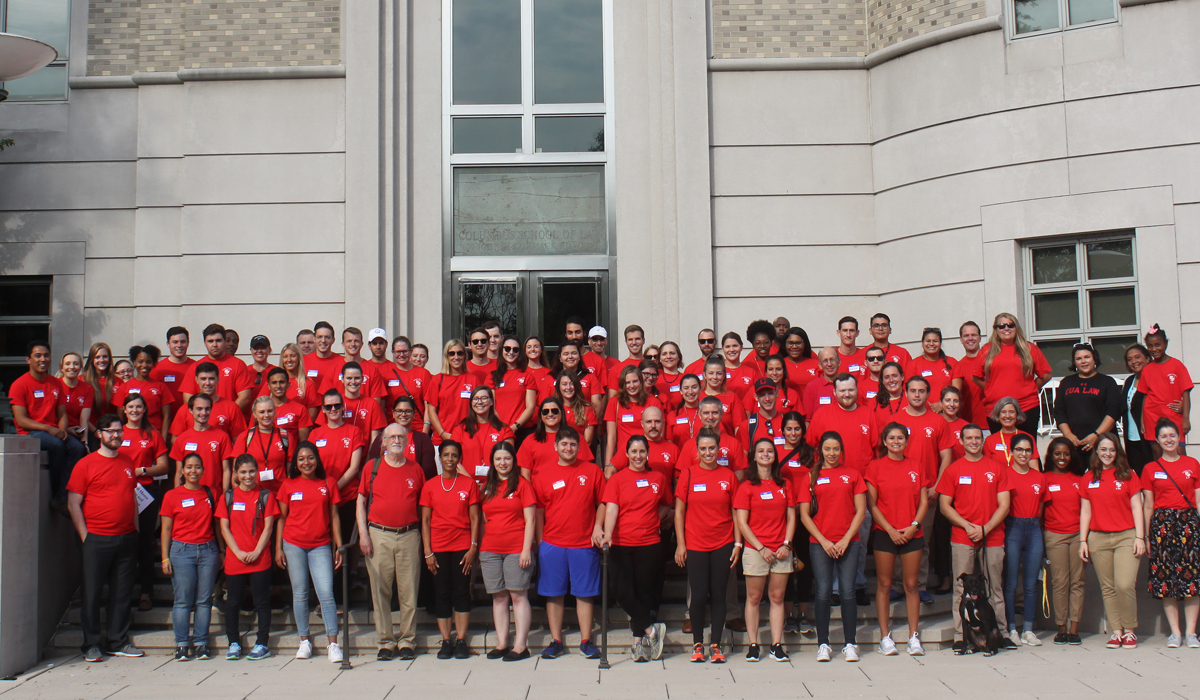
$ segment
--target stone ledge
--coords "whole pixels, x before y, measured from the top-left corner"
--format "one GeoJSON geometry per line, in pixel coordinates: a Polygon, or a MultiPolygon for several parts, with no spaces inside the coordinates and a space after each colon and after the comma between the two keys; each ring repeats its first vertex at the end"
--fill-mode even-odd
{"type": "Polygon", "coordinates": [[[73,89],[106,89],[135,88],[141,85],[181,84],[185,82],[241,80],[321,79],[330,78],[345,78],[346,72],[344,64],[323,66],[292,66],[184,69],[170,72],[137,72],[130,76],[84,76],[68,78],[69,87],[73,89]]]}

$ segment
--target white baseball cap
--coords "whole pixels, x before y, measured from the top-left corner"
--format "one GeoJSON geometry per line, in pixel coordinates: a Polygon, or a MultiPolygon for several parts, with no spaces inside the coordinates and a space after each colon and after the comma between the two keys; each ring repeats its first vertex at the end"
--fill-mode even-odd
{"type": "Polygon", "coordinates": [[[597,336],[607,338],[608,336],[606,329],[603,327],[599,325],[592,327],[588,333],[588,338],[596,337],[597,336]]]}
{"type": "Polygon", "coordinates": [[[368,343],[378,338],[384,339],[386,340],[388,336],[383,328],[374,328],[369,331],[368,336],[368,343]]]}

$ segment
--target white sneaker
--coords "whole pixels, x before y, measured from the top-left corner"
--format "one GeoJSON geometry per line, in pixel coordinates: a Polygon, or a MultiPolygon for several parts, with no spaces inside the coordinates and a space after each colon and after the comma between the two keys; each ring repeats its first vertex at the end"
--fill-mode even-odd
{"type": "Polygon", "coordinates": [[[343,653],[339,644],[331,642],[327,647],[327,654],[331,663],[341,663],[343,660],[343,653]]]}
{"type": "Polygon", "coordinates": [[[919,634],[913,634],[910,638],[907,645],[907,650],[910,656],[923,656],[925,652],[919,638],[919,634]]]}
{"type": "Polygon", "coordinates": [[[1023,633],[1021,640],[1024,644],[1032,646],[1040,646],[1043,644],[1033,631],[1030,630],[1023,633]]]}
{"type": "Polygon", "coordinates": [[[897,655],[898,651],[894,642],[890,636],[883,636],[879,644],[878,650],[880,654],[887,656],[897,655]]]}
{"type": "Polygon", "coordinates": [[[853,644],[846,644],[843,649],[842,652],[847,662],[855,662],[859,661],[859,658],[857,645],[853,644]]]}
{"type": "Polygon", "coordinates": [[[817,662],[828,662],[831,660],[832,652],[831,647],[827,644],[821,644],[819,647],[816,658],[817,662]]]}
{"type": "Polygon", "coordinates": [[[1022,643],[1022,639],[1020,634],[1015,628],[1009,631],[1008,637],[1015,645],[1020,646],[1022,643]]]}
{"type": "Polygon", "coordinates": [[[313,647],[310,640],[301,640],[295,659],[311,659],[313,652],[313,647]]]}
{"type": "Polygon", "coordinates": [[[1181,636],[1176,634],[1171,634],[1167,637],[1166,648],[1180,648],[1182,641],[1181,636]]]}

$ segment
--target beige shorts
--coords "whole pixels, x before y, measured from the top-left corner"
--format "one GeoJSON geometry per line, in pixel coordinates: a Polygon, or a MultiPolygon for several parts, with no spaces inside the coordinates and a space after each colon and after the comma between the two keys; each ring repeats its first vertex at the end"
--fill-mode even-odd
{"type": "Polygon", "coordinates": [[[766,576],[770,573],[789,574],[793,572],[793,558],[789,556],[769,564],[757,550],[747,549],[743,552],[742,559],[743,572],[747,576],[766,576]]]}

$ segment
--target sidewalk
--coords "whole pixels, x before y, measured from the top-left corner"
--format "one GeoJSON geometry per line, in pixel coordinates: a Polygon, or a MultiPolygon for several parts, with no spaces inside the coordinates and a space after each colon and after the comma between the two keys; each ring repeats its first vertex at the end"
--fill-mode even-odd
{"type": "Polygon", "coordinates": [[[281,655],[262,662],[213,660],[178,663],[161,654],[132,660],[107,657],[102,664],[86,664],[78,654],[50,659],[15,681],[0,681],[0,700],[34,699],[259,700],[385,700],[432,697],[436,700],[556,700],[567,698],[683,700],[831,698],[1028,700],[1050,698],[1069,700],[1126,697],[1142,700],[1200,700],[1199,650],[1165,648],[1162,634],[1148,639],[1137,650],[1107,650],[1102,635],[1093,635],[1080,647],[1055,646],[1025,647],[990,658],[980,656],[956,657],[948,650],[930,652],[926,657],[883,657],[863,645],[861,663],[851,664],[838,659],[819,665],[811,648],[792,656],[791,663],[747,663],[740,647],[725,665],[692,664],[681,654],[665,656],[661,661],[635,665],[624,653],[611,655],[612,669],[601,672],[595,661],[572,655],[549,661],[534,658],[514,664],[488,660],[480,655],[468,660],[443,660],[426,653],[409,662],[377,662],[372,655],[351,658],[356,668],[344,672],[322,655],[305,662],[281,655]]]}

